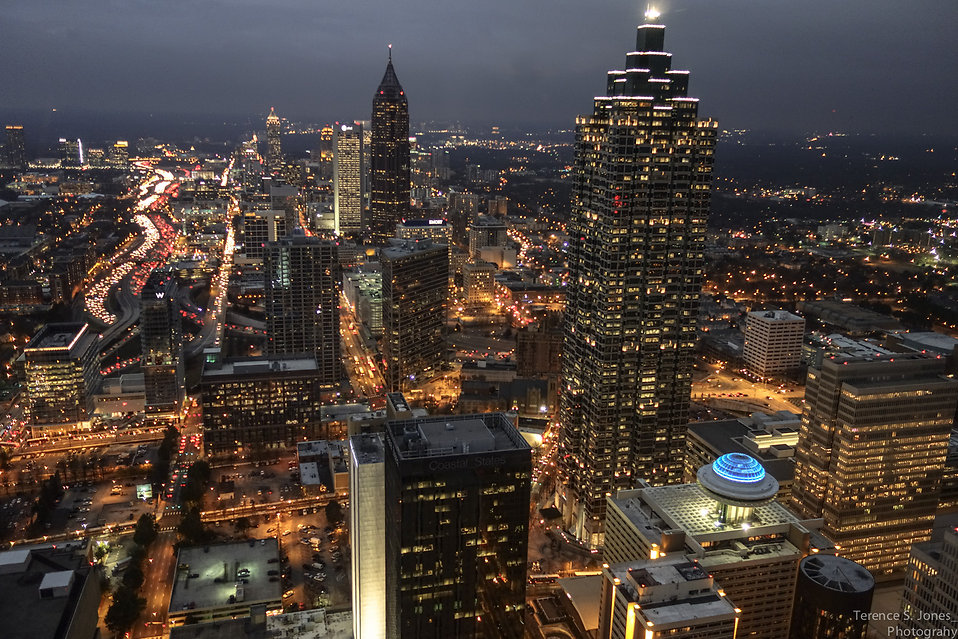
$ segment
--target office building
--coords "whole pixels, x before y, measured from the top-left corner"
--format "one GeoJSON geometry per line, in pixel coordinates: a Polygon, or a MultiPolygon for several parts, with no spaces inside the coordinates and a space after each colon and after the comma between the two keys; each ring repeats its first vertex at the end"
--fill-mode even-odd
{"type": "Polygon", "coordinates": [[[833,555],[818,554],[806,557],[800,563],[789,639],[866,639],[868,627],[867,618],[862,614],[871,610],[875,581],[871,574],[862,566],[846,558],[833,555]]]}
{"type": "Polygon", "coordinates": [[[4,149],[5,153],[6,166],[13,168],[22,170],[27,168],[27,160],[24,137],[23,125],[6,125],[5,130],[6,140],[4,149]]]}
{"type": "Polygon", "coordinates": [[[489,247],[503,247],[509,238],[507,225],[498,219],[479,215],[471,225],[469,231],[469,250],[471,259],[480,259],[480,250],[489,247]]]}
{"type": "Polygon", "coordinates": [[[267,243],[275,242],[287,236],[291,228],[287,226],[287,212],[282,210],[256,210],[246,212],[243,217],[243,252],[246,259],[260,261],[264,259],[267,243]]]}
{"type": "Polygon", "coordinates": [[[383,243],[392,235],[397,223],[407,216],[410,206],[410,163],[409,120],[407,99],[393,67],[390,47],[389,58],[384,76],[373,98],[370,161],[370,217],[369,230],[370,236],[376,243],[383,243]]]}
{"type": "Polygon", "coordinates": [[[281,143],[281,122],[272,106],[270,112],[266,119],[266,139],[267,143],[266,162],[268,168],[272,171],[277,171],[282,168],[283,158],[281,143]]]}
{"type": "Polygon", "coordinates": [[[288,232],[297,227],[302,227],[300,218],[299,205],[299,190],[293,185],[269,183],[270,208],[273,210],[280,210],[284,211],[286,219],[286,228],[288,232]]]}
{"type": "Polygon", "coordinates": [[[531,450],[512,423],[501,413],[478,415],[461,415],[392,422],[385,429],[385,490],[386,552],[385,556],[386,634],[394,639],[434,639],[459,638],[520,639],[523,635],[531,466],[531,450]]]}
{"type": "Polygon", "coordinates": [[[495,276],[498,270],[495,264],[488,262],[476,260],[470,260],[463,265],[462,270],[463,287],[467,304],[489,304],[495,300],[495,276]]]}
{"type": "Polygon", "coordinates": [[[385,558],[385,461],[383,443],[379,433],[353,435],[349,440],[350,459],[349,478],[349,493],[351,501],[349,530],[351,553],[353,618],[354,638],[359,639],[386,639],[385,609],[386,594],[384,576],[386,571],[385,558]]]}
{"type": "Polygon", "coordinates": [[[267,245],[264,259],[266,324],[267,336],[266,353],[271,355],[292,354],[305,354],[316,359],[321,383],[326,387],[332,387],[342,382],[341,353],[339,329],[339,296],[341,277],[336,243],[304,235],[303,229],[294,229],[291,236],[267,245]]]}
{"type": "Polygon", "coordinates": [[[795,456],[796,462],[791,505],[803,517],[824,519],[823,533],[841,549],[841,554],[867,568],[879,581],[903,572],[912,544],[928,540],[938,504],[949,440],[958,402],[958,381],[944,377],[946,360],[908,354],[825,360],[820,368],[809,368],[802,422],[795,456]]]}
{"type": "Polygon", "coordinates": [[[78,168],[84,165],[84,153],[81,139],[73,139],[59,138],[59,150],[61,167],[66,168],[78,168]]]}
{"type": "Polygon", "coordinates": [[[205,365],[200,381],[204,442],[207,453],[213,454],[272,447],[288,447],[298,442],[322,438],[320,376],[315,360],[311,357],[251,357],[214,361],[205,365]]]}
{"type": "Polygon", "coordinates": [[[445,345],[442,336],[446,315],[448,291],[448,251],[446,245],[437,245],[427,240],[404,241],[394,239],[381,252],[383,315],[383,354],[385,361],[386,387],[391,391],[403,391],[417,386],[439,374],[445,359],[445,345]]]}
{"type": "Polygon", "coordinates": [[[182,352],[182,335],[180,310],[177,295],[178,288],[172,269],[165,268],[153,271],[141,292],[140,335],[142,353],[141,362],[144,378],[147,413],[177,413],[184,399],[184,370],[182,352]]]}
{"type": "Polygon", "coordinates": [[[801,361],[805,322],[804,318],[785,311],[756,311],[747,314],[744,336],[744,358],[746,366],[750,373],[764,380],[780,377],[796,370],[800,365],[801,361]]]}
{"type": "Polygon", "coordinates": [[[468,229],[478,216],[480,199],[479,194],[456,192],[449,192],[447,207],[448,211],[447,218],[453,227],[453,237],[455,242],[460,245],[465,245],[468,240],[468,229]]]}
{"type": "Polygon", "coordinates": [[[699,469],[696,483],[653,487],[644,482],[640,488],[621,491],[608,500],[604,560],[611,565],[643,559],[682,558],[697,564],[711,575],[732,604],[740,610],[738,636],[759,639],[781,639],[788,636],[798,563],[807,554],[830,550],[830,545],[814,532],[821,523],[816,520],[801,520],[774,499],[778,489],[777,483],[753,457],[739,453],[730,453],[699,469]]]}
{"type": "Polygon", "coordinates": [[[353,270],[344,273],[343,282],[343,292],[347,302],[355,314],[358,321],[374,336],[381,336],[383,332],[383,314],[382,275],[378,264],[367,264],[358,266],[353,270]]]}
{"type": "Polygon", "coordinates": [[[599,607],[600,622],[598,635],[599,639],[734,639],[738,623],[738,614],[735,608],[714,584],[713,579],[701,566],[682,557],[659,560],[643,560],[608,566],[603,569],[602,592],[599,607]]]}
{"type": "Polygon", "coordinates": [[[905,583],[902,598],[902,620],[898,628],[912,632],[911,636],[945,636],[932,634],[956,623],[958,619],[958,591],[955,586],[958,582],[958,529],[950,528],[943,531],[941,539],[916,544],[912,547],[905,575],[905,583]]]}
{"type": "Polygon", "coordinates": [[[687,97],[689,72],[671,70],[671,54],[664,51],[664,26],[651,24],[639,25],[635,50],[627,54],[625,71],[609,71],[606,95],[595,99],[593,115],[577,118],[568,258],[570,271],[560,410],[560,470],[566,487],[559,500],[567,528],[591,547],[602,545],[606,497],[644,481],[658,486],[681,481],[686,427],[688,422],[699,293],[701,288],[704,242],[717,123],[697,120],[698,99],[687,97]]]}
{"type": "Polygon", "coordinates": [[[53,323],[43,326],[27,345],[21,357],[30,424],[34,427],[67,427],[77,425],[87,425],[93,406],[93,398],[99,389],[100,377],[98,357],[99,335],[92,331],[86,323],[53,323]]]}
{"type": "Polygon", "coordinates": [[[118,140],[109,148],[109,163],[116,168],[126,168],[129,164],[129,145],[128,141],[122,140],[118,140]]]}
{"type": "Polygon", "coordinates": [[[363,181],[362,174],[364,162],[364,145],[363,128],[359,122],[352,125],[341,125],[335,129],[333,166],[334,214],[334,230],[337,235],[352,235],[361,231],[363,223],[363,181]]]}
{"type": "Polygon", "coordinates": [[[443,218],[434,218],[430,219],[403,219],[396,225],[395,238],[410,240],[421,239],[428,239],[440,244],[452,245],[453,227],[443,218]]]}
{"type": "Polygon", "coordinates": [[[4,622],[3,639],[92,639],[100,636],[98,628],[98,609],[102,594],[100,573],[93,568],[82,550],[75,541],[60,542],[48,546],[37,545],[12,549],[0,553],[0,614],[4,622]]]}

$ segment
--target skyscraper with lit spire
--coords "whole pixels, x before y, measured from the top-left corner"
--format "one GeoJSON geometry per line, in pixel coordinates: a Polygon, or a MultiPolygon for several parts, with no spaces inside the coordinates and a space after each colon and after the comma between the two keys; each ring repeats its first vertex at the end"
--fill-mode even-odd
{"type": "Polygon", "coordinates": [[[270,170],[279,170],[282,166],[283,158],[281,146],[281,123],[280,119],[276,114],[274,108],[271,107],[270,113],[266,120],[267,153],[266,158],[267,165],[270,170]]]}
{"type": "Polygon", "coordinates": [[[681,482],[699,298],[716,126],[715,121],[697,119],[698,100],[687,96],[689,72],[671,69],[671,54],[664,51],[664,26],[648,23],[639,26],[635,50],[627,53],[626,68],[608,72],[606,95],[595,98],[593,115],[577,118],[569,253],[570,277],[562,366],[559,461],[564,483],[559,499],[568,526],[584,542],[595,547],[603,543],[606,500],[620,490],[634,487],[641,478],[655,485],[681,482]]]}
{"type": "Polygon", "coordinates": [[[385,243],[386,239],[392,236],[396,225],[408,213],[410,202],[410,167],[409,122],[407,99],[395,73],[392,61],[390,44],[388,62],[384,76],[374,96],[372,111],[370,216],[369,225],[369,235],[376,243],[385,243]]]}

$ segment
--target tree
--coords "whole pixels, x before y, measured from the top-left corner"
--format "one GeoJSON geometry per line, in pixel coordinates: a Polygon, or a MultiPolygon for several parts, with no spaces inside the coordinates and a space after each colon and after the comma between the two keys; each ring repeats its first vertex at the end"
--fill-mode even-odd
{"type": "Polygon", "coordinates": [[[199,544],[205,542],[208,538],[208,533],[202,523],[199,508],[194,506],[188,510],[178,528],[180,533],[189,544],[199,544]]]}
{"type": "Polygon", "coordinates": [[[134,624],[146,605],[146,600],[137,596],[134,590],[125,586],[120,586],[114,593],[112,603],[106,614],[105,621],[108,628],[114,632],[123,632],[134,624]]]}
{"type": "Polygon", "coordinates": [[[143,583],[144,579],[144,574],[142,568],[137,564],[131,564],[125,571],[122,580],[123,585],[128,587],[133,590],[138,590],[143,583]]]}
{"type": "Polygon", "coordinates": [[[344,514],[341,506],[338,501],[332,499],[325,508],[325,512],[328,523],[332,526],[337,527],[344,521],[344,514]]]}
{"type": "Polygon", "coordinates": [[[157,538],[157,528],[155,520],[152,514],[147,513],[140,516],[136,525],[133,538],[134,542],[140,546],[147,547],[157,538]]]}

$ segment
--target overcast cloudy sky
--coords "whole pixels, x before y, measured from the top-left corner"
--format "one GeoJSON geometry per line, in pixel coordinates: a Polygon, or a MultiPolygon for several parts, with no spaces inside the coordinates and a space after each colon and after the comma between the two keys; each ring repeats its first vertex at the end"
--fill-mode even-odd
{"type": "MultiPolygon", "coordinates": [[[[634,26],[642,21],[645,2],[570,0],[339,0],[0,0],[0,112],[45,109],[239,115],[264,114],[272,104],[285,117],[311,120],[368,119],[372,94],[384,70],[387,43],[393,43],[396,71],[408,94],[412,120],[440,119],[509,124],[571,125],[576,114],[590,111],[592,97],[604,91],[605,71],[623,66],[625,52],[634,47],[634,26]]],[[[946,0],[671,0],[660,4],[675,67],[691,69],[691,94],[702,99],[700,114],[717,117],[724,127],[778,131],[835,130],[958,133],[958,37],[958,1],[946,0]]]]}

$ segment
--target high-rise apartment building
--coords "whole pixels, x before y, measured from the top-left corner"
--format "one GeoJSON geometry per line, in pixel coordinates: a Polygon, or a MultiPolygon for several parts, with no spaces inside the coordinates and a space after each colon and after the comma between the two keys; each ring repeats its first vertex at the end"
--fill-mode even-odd
{"type": "Polygon", "coordinates": [[[116,168],[126,168],[129,164],[129,145],[128,141],[122,140],[118,140],[109,148],[109,163],[116,168]]]}
{"type": "Polygon", "coordinates": [[[377,433],[352,435],[349,440],[350,460],[349,476],[350,512],[350,533],[353,615],[353,634],[356,639],[386,639],[385,607],[386,595],[384,574],[386,570],[385,559],[386,536],[385,531],[385,457],[381,435],[377,433]]]}
{"type": "Polygon", "coordinates": [[[276,114],[274,108],[271,107],[270,113],[266,119],[266,132],[267,144],[266,161],[268,168],[272,171],[277,171],[282,167],[283,157],[281,143],[281,120],[276,114]]]}
{"type": "Polygon", "coordinates": [[[680,556],[659,560],[640,560],[603,568],[602,592],[599,607],[599,625],[598,638],[603,639],[734,639],[738,623],[738,612],[714,583],[713,578],[699,565],[680,556]]]}
{"type": "Polygon", "coordinates": [[[407,215],[410,205],[410,155],[408,102],[393,67],[390,48],[389,59],[384,76],[374,95],[372,109],[370,199],[370,217],[369,234],[376,243],[383,243],[392,235],[397,223],[407,215]]]}
{"type": "Polygon", "coordinates": [[[339,325],[339,296],[341,276],[336,243],[304,235],[303,229],[294,229],[293,233],[286,238],[267,245],[264,258],[266,323],[267,336],[266,353],[271,354],[305,354],[316,359],[321,385],[332,388],[342,380],[339,325]]]}
{"type": "Polygon", "coordinates": [[[867,357],[826,359],[820,368],[809,368],[802,421],[795,457],[796,462],[792,493],[792,507],[803,517],[824,519],[823,533],[836,544],[842,555],[863,565],[878,579],[904,571],[911,545],[929,539],[937,509],[948,446],[958,402],[958,381],[945,377],[946,360],[906,354],[867,357]]]}
{"type": "Polygon", "coordinates": [[[386,538],[385,568],[386,636],[396,639],[437,639],[458,638],[519,639],[523,636],[531,467],[531,449],[505,415],[495,414],[445,416],[387,423],[385,435],[385,526],[381,528],[386,538]]]}
{"type": "Polygon", "coordinates": [[[830,545],[812,532],[821,522],[800,519],[775,500],[778,484],[753,457],[739,453],[730,453],[699,469],[696,483],[655,487],[645,485],[636,489],[622,491],[608,500],[604,558],[610,565],[644,559],[683,558],[696,564],[710,574],[732,604],[740,610],[738,636],[754,639],[782,639],[788,636],[798,564],[806,554],[830,550],[830,545]]]}
{"type": "Polygon", "coordinates": [[[697,120],[698,100],[687,96],[689,72],[671,69],[671,54],[664,51],[664,25],[639,25],[635,50],[627,54],[625,71],[609,71],[606,95],[595,99],[593,115],[577,118],[568,260],[571,272],[568,296],[560,405],[560,457],[565,489],[560,498],[566,526],[591,547],[602,545],[606,497],[644,481],[657,485],[680,482],[690,399],[698,303],[717,123],[697,120]]]}
{"type": "Polygon", "coordinates": [[[89,329],[88,324],[74,323],[53,323],[43,326],[26,346],[21,358],[30,424],[34,427],[71,427],[88,423],[93,406],[93,397],[101,385],[98,357],[99,335],[89,329]]]}
{"type": "Polygon", "coordinates": [[[800,366],[801,362],[805,323],[804,318],[782,310],[753,311],[747,314],[744,338],[744,358],[746,366],[751,373],[763,379],[775,378],[796,370],[800,366]]]}
{"type": "Polygon", "coordinates": [[[362,230],[363,199],[362,194],[362,174],[364,147],[362,126],[358,122],[351,125],[342,125],[336,128],[333,164],[334,213],[334,229],[337,235],[352,235],[362,230]]]}
{"type": "Polygon", "coordinates": [[[958,557],[958,529],[951,528],[943,531],[943,537],[939,540],[916,544],[912,547],[906,571],[899,628],[910,633],[897,636],[943,636],[942,631],[958,623],[958,557]]]}
{"type": "Polygon", "coordinates": [[[27,161],[24,137],[24,130],[22,125],[9,125],[5,126],[6,141],[4,149],[5,155],[6,165],[12,168],[24,170],[27,166],[27,161]]]}
{"type": "Polygon", "coordinates": [[[144,376],[146,406],[147,412],[163,413],[174,413],[179,410],[184,398],[184,368],[183,364],[181,318],[177,294],[178,287],[172,269],[156,269],[150,276],[141,292],[140,335],[142,354],[141,365],[144,376]]]}
{"type": "Polygon", "coordinates": [[[268,243],[277,241],[287,236],[290,229],[287,225],[287,212],[282,210],[254,210],[243,214],[243,253],[246,258],[252,260],[263,260],[268,243]]]}
{"type": "Polygon", "coordinates": [[[789,639],[867,639],[868,617],[864,613],[870,612],[875,583],[871,574],[862,566],[844,557],[824,554],[806,556],[799,565],[795,600],[789,639]]]}
{"type": "Polygon", "coordinates": [[[442,335],[447,310],[449,260],[447,246],[426,240],[393,240],[381,252],[383,315],[383,350],[386,384],[389,391],[403,391],[414,387],[439,374],[445,358],[445,345],[442,335]]]}

